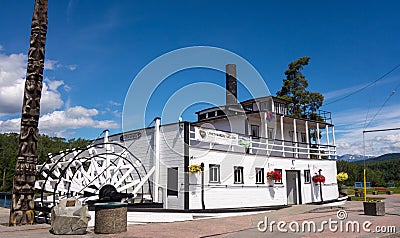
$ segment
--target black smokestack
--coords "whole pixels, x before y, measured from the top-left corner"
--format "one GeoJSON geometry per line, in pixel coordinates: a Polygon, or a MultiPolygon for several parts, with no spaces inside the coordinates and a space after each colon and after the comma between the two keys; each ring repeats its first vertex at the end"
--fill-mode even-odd
{"type": "Polygon", "coordinates": [[[233,105],[237,104],[237,88],[236,69],[236,65],[234,64],[227,64],[226,67],[226,105],[233,105]]]}

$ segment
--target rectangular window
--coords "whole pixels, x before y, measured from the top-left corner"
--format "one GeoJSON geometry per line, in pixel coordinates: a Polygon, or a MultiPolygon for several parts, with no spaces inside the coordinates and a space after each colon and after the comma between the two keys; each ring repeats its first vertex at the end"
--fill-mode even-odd
{"type": "Polygon", "coordinates": [[[234,183],[237,184],[242,184],[244,183],[243,178],[243,167],[235,166],[234,169],[234,183]]]}
{"type": "Polygon", "coordinates": [[[260,137],[259,136],[259,126],[255,125],[251,125],[251,130],[252,134],[251,135],[256,138],[260,137]]]}
{"type": "Polygon", "coordinates": [[[171,167],[173,168],[168,168],[167,173],[167,196],[178,196],[178,167],[171,167]]]}
{"type": "Polygon", "coordinates": [[[272,128],[268,128],[268,139],[274,139],[274,129],[272,128]]]}
{"type": "Polygon", "coordinates": [[[212,183],[219,183],[220,181],[220,165],[212,164],[209,165],[210,170],[209,175],[209,182],[212,183]]]}
{"type": "Polygon", "coordinates": [[[264,168],[257,168],[255,169],[256,171],[256,184],[264,184],[264,168]]]}
{"type": "Polygon", "coordinates": [[[303,133],[302,131],[301,136],[301,142],[303,143],[307,143],[306,138],[306,133],[303,133]]]}
{"type": "Polygon", "coordinates": [[[305,183],[311,183],[311,177],[310,170],[304,170],[304,179],[305,183]]]}
{"type": "MultiPolygon", "coordinates": [[[[275,184],[282,184],[282,179],[278,180],[275,180],[275,184]]],[[[273,170],[279,172],[283,177],[282,170],[282,169],[275,169],[273,170]]]]}

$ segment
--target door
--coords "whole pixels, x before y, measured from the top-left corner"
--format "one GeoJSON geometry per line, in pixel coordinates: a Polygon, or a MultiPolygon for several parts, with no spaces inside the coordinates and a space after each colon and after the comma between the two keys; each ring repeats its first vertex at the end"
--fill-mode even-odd
{"type": "Polygon", "coordinates": [[[286,171],[286,181],[287,193],[287,197],[288,205],[292,205],[299,204],[299,192],[300,190],[298,185],[299,183],[299,172],[297,171],[286,171]]]}

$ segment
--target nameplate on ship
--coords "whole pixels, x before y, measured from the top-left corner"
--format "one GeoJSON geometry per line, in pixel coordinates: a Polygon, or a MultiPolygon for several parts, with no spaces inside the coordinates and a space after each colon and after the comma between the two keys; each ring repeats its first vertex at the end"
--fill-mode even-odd
{"type": "Polygon", "coordinates": [[[221,131],[196,127],[195,128],[195,139],[199,141],[205,142],[212,143],[227,145],[239,145],[238,138],[238,134],[221,131]]]}
{"type": "Polygon", "coordinates": [[[124,141],[135,140],[139,139],[141,136],[141,132],[135,132],[131,133],[124,133],[124,134],[120,136],[120,141],[124,141]]]}

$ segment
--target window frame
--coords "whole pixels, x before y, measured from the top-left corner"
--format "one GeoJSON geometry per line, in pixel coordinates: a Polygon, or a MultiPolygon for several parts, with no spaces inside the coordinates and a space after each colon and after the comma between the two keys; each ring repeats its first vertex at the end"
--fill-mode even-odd
{"type": "Polygon", "coordinates": [[[220,165],[218,164],[209,164],[209,183],[220,183],[220,165]],[[213,180],[215,176],[214,177],[215,169],[217,172],[217,181],[213,180]]]}
{"type": "Polygon", "coordinates": [[[308,168],[308,170],[304,170],[304,183],[307,184],[311,184],[311,172],[308,168]]]}
{"type": "Polygon", "coordinates": [[[241,166],[234,166],[234,184],[244,184],[244,180],[243,176],[244,172],[244,168],[241,166]]]}
{"type": "Polygon", "coordinates": [[[179,193],[179,168],[177,167],[168,167],[167,170],[167,179],[168,177],[167,184],[167,196],[174,196],[178,197],[179,193]],[[175,180],[170,180],[173,178],[175,180]]]}
{"type": "Polygon", "coordinates": [[[259,138],[260,136],[260,126],[258,125],[251,125],[251,136],[254,138],[259,138]],[[257,134],[258,135],[254,135],[253,132],[253,128],[256,128],[257,134]]]}
{"type": "Polygon", "coordinates": [[[277,184],[283,184],[283,174],[282,169],[274,169],[274,171],[279,171],[281,173],[282,177],[282,179],[278,181],[275,180],[274,183],[277,184]]]}
{"type": "Polygon", "coordinates": [[[255,175],[256,179],[256,184],[265,184],[265,181],[264,176],[265,178],[264,170],[265,172],[264,168],[255,168],[256,176],[255,175]],[[260,178],[261,180],[261,181],[259,180],[260,178]]]}

